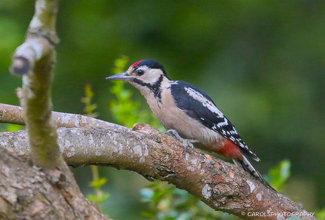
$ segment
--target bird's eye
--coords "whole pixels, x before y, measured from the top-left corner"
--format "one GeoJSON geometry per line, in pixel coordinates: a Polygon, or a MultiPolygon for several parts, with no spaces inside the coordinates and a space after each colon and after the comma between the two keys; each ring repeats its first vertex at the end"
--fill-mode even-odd
{"type": "Polygon", "coordinates": [[[142,76],[144,74],[144,70],[138,70],[137,73],[138,76],[142,76]]]}

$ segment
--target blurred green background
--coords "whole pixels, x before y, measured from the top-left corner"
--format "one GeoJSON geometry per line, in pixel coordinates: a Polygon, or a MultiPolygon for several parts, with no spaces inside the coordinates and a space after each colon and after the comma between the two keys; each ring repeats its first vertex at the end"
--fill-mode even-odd
{"type": "MultiPolygon", "coordinates": [[[[261,173],[265,173],[283,159],[289,159],[292,164],[292,175],[287,186],[286,193],[292,199],[301,203],[311,212],[325,207],[325,123],[325,2],[321,0],[269,1],[236,0],[226,1],[165,1],[161,0],[129,1],[125,0],[69,1],[61,0],[57,27],[57,31],[61,41],[57,48],[58,55],[52,94],[55,111],[83,114],[84,104],[80,101],[84,94],[85,84],[91,83],[95,94],[94,101],[98,106],[99,119],[113,121],[108,102],[115,98],[110,92],[111,82],[105,81],[105,77],[113,74],[114,60],[122,55],[129,56],[130,64],[142,59],[155,59],[162,63],[171,79],[178,79],[190,82],[205,90],[238,129],[246,143],[261,158],[261,162],[256,165],[261,173]]],[[[24,36],[34,11],[34,0],[0,0],[0,103],[18,105],[18,100],[15,95],[15,89],[21,85],[21,79],[10,75],[8,70],[13,52],[24,40],[24,36]]],[[[147,184],[146,180],[137,174],[126,171],[117,171],[112,168],[100,169],[100,174],[108,178],[106,189],[112,196],[105,202],[105,213],[116,219],[126,219],[126,215],[132,215],[127,219],[142,219],[138,216],[143,206],[140,202],[139,190],[147,184]]],[[[86,194],[92,190],[87,186],[91,179],[90,168],[85,167],[75,169],[75,173],[82,190],[86,194]]],[[[141,100],[141,108],[148,108],[144,99],[131,85],[126,86],[135,93],[135,100],[141,100]]]]}

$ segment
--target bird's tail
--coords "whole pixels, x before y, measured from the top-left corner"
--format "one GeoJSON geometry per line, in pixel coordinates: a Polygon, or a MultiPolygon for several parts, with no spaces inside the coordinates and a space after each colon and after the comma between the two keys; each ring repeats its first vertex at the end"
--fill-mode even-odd
{"type": "Polygon", "coordinates": [[[277,191],[272,187],[270,185],[262,176],[253,165],[247,158],[243,153],[243,159],[233,159],[234,163],[238,166],[242,168],[247,172],[251,174],[253,177],[257,179],[267,187],[272,190],[277,191]]]}

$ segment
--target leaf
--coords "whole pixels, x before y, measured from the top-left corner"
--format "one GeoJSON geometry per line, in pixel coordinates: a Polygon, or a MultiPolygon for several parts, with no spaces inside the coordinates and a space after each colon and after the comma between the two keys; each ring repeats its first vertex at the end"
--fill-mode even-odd
{"type": "Polygon", "coordinates": [[[106,200],[109,196],[109,195],[108,193],[104,193],[100,196],[97,196],[93,194],[88,194],[87,197],[90,201],[97,203],[101,203],[106,200]]]}
{"type": "Polygon", "coordinates": [[[290,176],[290,167],[291,165],[289,160],[283,160],[277,167],[273,168],[269,171],[269,174],[271,178],[270,182],[276,190],[281,191],[282,186],[283,187],[287,180],[290,176]]]}
{"type": "Polygon", "coordinates": [[[92,98],[93,96],[94,98],[94,94],[91,88],[91,84],[86,84],[85,87],[85,93],[86,97],[92,98]]]}
{"type": "Polygon", "coordinates": [[[7,126],[7,130],[11,132],[17,131],[21,129],[22,126],[20,125],[12,124],[8,124],[7,126]]]}
{"type": "Polygon", "coordinates": [[[86,116],[90,117],[94,117],[94,118],[98,116],[98,114],[96,113],[94,113],[94,111],[97,107],[97,105],[91,103],[92,99],[94,96],[94,94],[91,88],[91,84],[86,84],[85,87],[85,97],[83,97],[81,98],[81,102],[85,103],[85,106],[84,111],[86,112],[86,116]]]}
{"type": "Polygon", "coordinates": [[[90,186],[96,189],[100,189],[107,181],[107,179],[105,178],[99,178],[99,179],[94,181],[89,184],[89,186],[90,186]]]}

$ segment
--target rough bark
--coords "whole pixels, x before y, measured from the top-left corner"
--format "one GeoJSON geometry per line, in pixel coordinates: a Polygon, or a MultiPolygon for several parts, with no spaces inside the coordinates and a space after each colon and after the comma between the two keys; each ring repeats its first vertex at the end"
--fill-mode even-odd
{"type": "MultiPolygon", "coordinates": [[[[112,166],[117,168],[135,171],[149,180],[158,179],[174,184],[179,188],[184,189],[198,198],[214,209],[230,213],[246,219],[285,219],[295,213],[299,215],[301,219],[314,219],[307,211],[303,210],[301,206],[280,194],[268,189],[258,181],[234,165],[215,158],[196,149],[184,149],[181,143],[154,128],[144,124],[136,124],[132,130],[121,126],[115,125],[109,128],[112,124],[108,123],[105,129],[96,127],[90,128],[58,128],[58,142],[64,158],[69,165],[75,166],[96,164],[97,165],[112,166]],[[263,215],[257,217],[252,215],[263,215]]],[[[25,131],[2,133],[0,137],[0,146],[5,146],[19,152],[28,153],[28,138],[25,131]]]]}
{"type": "MultiPolygon", "coordinates": [[[[66,175],[65,172],[58,169],[46,171],[32,164],[29,157],[28,157],[0,147],[0,219],[9,220],[13,220],[22,219],[26,220],[30,219],[37,220],[66,220],[77,219],[108,220],[109,218],[105,217],[88,202],[83,196],[79,190],[72,175],[66,175]]],[[[24,144],[28,145],[28,141],[24,144]]],[[[26,140],[27,135],[25,131],[26,140]]]]}

